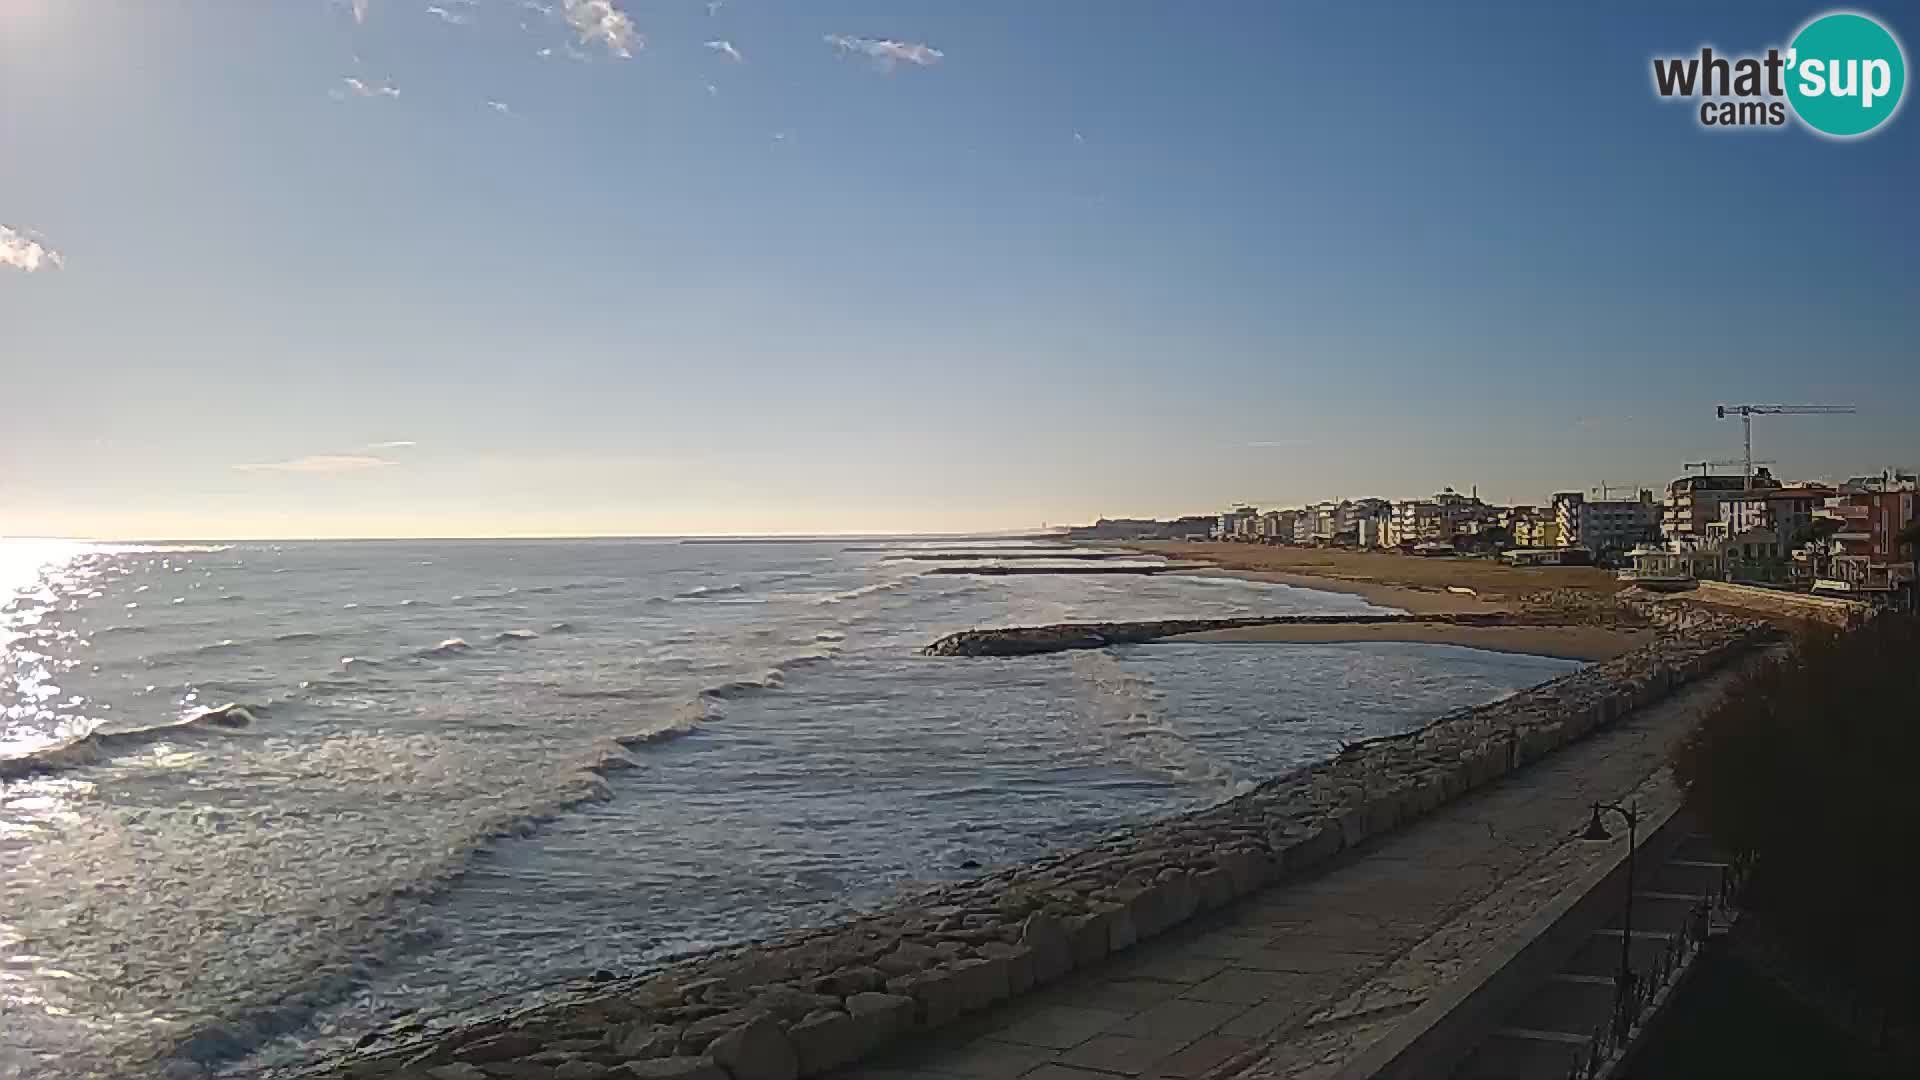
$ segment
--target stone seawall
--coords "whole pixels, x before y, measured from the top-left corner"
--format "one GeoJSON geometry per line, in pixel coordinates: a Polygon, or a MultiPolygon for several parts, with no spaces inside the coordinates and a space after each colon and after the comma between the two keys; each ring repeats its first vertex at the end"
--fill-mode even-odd
{"type": "Polygon", "coordinates": [[[958,657],[1024,656],[1078,649],[1096,649],[1118,644],[1137,644],[1183,634],[1264,626],[1315,625],[1435,624],[1482,626],[1514,624],[1521,621],[1504,612],[1419,615],[1395,614],[1361,615],[1294,615],[1059,624],[962,631],[946,635],[921,650],[924,655],[958,657]]]}
{"type": "Polygon", "coordinates": [[[1865,621],[1872,612],[1867,604],[1854,600],[1769,589],[1734,583],[1702,581],[1696,585],[1693,598],[1701,602],[1731,607],[1763,617],[1794,619],[1822,623],[1842,629],[1850,629],[1865,621]]]}
{"type": "Polygon", "coordinates": [[[311,1070],[311,1077],[482,1080],[486,1078],[784,1080],[823,1075],[881,1048],[1061,977],[1256,890],[1285,881],[1659,699],[1771,635],[1765,624],[1692,613],[1684,631],[1489,705],[1455,710],[1412,732],[1351,745],[1331,760],[1290,772],[1220,805],[1117,832],[1096,845],[937,889],[843,924],[709,953],[647,976],[603,982],[534,1008],[446,1031],[415,1025],[368,1037],[364,1051],[311,1070]]]}

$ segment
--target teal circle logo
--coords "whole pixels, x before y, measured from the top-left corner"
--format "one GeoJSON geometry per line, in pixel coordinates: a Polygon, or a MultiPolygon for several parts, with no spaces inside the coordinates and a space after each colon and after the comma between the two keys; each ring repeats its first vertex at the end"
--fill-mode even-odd
{"type": "Polygon", "coordinates": [[[1819,16],[1800,30],[1789,47],[1787,95],[1796,114],[1810,127],[1825,135],[1844,138],[1867,134],[1888,120],[1900,106],[1905,86],[1905,58],[1898,40],[1875,19],[1855,13],[1841,12],[1819,16]]]}

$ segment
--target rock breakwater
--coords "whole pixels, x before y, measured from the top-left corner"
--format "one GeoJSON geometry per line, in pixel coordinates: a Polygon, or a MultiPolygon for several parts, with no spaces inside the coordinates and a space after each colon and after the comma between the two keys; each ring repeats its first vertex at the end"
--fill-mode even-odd
{"type": "Polygon", "coordinates": [[[1516,617],[1502,612],[1432,615],[1383,614],[1373,615],[1294,615],[1059,624],[962,631],[946,635],[921,650],[924,655],[956,657],[1023,656],[1077,649],[1095,649],[1120,644],[1137,644],[1190,633],[1281,625],[1319,626],[1334,625],[1427,624],[1483,626],[1516,624],[1516,617]]]}
{"type": "Polygon", "coordinates": [[[705,954],[641,977],[609,978],[537,1007],[448,1030],[415,1025],[368,1036],[361,1052],[311,1070],[310,1077],[457,1080],[534,1076],[589,1080],[794,1080],[828,1073],[913,1032],[931,1029],[1084,967],[1256,890],[1283,882],[1661,698],[1772,635],[1763,623],[1706,615],[1615,660],[1596,664],[1489,705],[1453,710],[1414,732],[1349,746],[1333,759],[1276,777],[1242,796],[1203,810],[1116,832],[1098,844],[920,894],[891,908],[832,926],[705,954]]]}

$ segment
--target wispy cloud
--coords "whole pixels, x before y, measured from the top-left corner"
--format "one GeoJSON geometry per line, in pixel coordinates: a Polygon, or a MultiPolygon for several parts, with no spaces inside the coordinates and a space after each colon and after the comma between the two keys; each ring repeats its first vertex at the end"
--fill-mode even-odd
{"type": "Polygon", "coordinates": [[[724,5],[724,0],[707,0],[706,6],[709,16],[714,16],[724,5]]]}
{"type": "Polygon", "coordinates": [[[7,266],[27,272],[33,272],[43,269],[63,267],[63,257],[56,251],[45,246],[31,234],[21,232],[4,225],[0,225],[0,266],[7,266]]]}
{"type": "Polygon", "coordinates": [[[705,42],[705,47],[725,55],[735,62],[743,62],[743,56],[731,42],[726,40],[713,40],[705,42]]]}
{"type": "Polygon", "coordinates": [[[466,25],[472,20],[470,15],[451,11],[444,7],[436,6],[428,6],[425,10],[427,14],[435,15],[444,22],[455,25],[466,25]]]}
{"type": "Polygon", "coordinates": [[[514,115],[512,110],[508,104],[497,100],[488,100],[485,104],[490,109],[502,115],[514,115]]]}
{"type": "Polygon", "coordinates": [[[368,444],[366,450],[384,450],[413,448],[419,445],[418,441],[410,440],[391,440],[368,444]]]}
{"type": "Polygon", "coordinates": [[[633,48],[644,48],[644,37],[638,33],[630,17],[618,8],[613,0],[561,0],[563,17],[567,23],[577,31],[582,42],[599,42],[617,57],[631,58],[633,48]]]}
{"type": "Polygon", "coordinates": [[[352,454],[348,455],[310,455],[277,462],[236,464],[233,468],[245,472],[261,472],[324,475],[358,472],[387,468],[399,464],[391,459],[370,455],[352,454]]]}
{"type": "Polygon", "coordinates": [[[375,85],[358,78],[349,76],[341,78],[345,89],[336,89],[330,92],[330,96],[337,100],[344,100],[348,94],[363,98],[373,98],[377,97],[396,98],[401,97],[401,90],[389,83],[375,85]]]}
{"type": "Polygon", "coordinates": [[[1312,445],[1312,440],[1306,439],[1283,439],[1281,440],[1269,440],[1246,442],[1245,447],[1256,449],[1270,449],[1312,445]]]}
{"type": "Polygon", "coordinates": [[[555,15],[557,10],[554,6],[534,0],[521,0],[521,8],[538,13],[544,16],[551,17],[555,15]]]}
{"type": "Polygon", "coordinates": [[[945,53],[922,43],[906,43],[890,40],[830,34],[823,39],[843,54],[856,53],[872,58],[883,70],[891,70],[898,62],[924,67],[934,65],[943,59],[945,53]]]}
{"type": "Polygon", "coordinates": [[[356,24],[364,23],[369,12],[371,0],[336,0],[340,5],[348,8],[356,24]]]}

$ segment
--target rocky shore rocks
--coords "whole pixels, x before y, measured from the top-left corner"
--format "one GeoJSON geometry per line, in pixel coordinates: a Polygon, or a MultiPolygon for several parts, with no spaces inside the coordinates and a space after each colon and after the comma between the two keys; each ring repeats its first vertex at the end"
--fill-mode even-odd
{"type": "Polygon", "coordinates": [[[1096,649],[1118,644],[1136,644],[1189,633],[1261,626],[1300,625],[1435,624],[1485,626],[1514,624],[1522,620],[1503,612],[1416,615],[1401,614],[1351,615],[1289,615],[1200,619],[1180,619],[1064,624],[963,631],[946,635],[921,650],[928,656],[971,657],[1033,655],[1076,649],[1096,649]]]}
{"type": "MultiPolygon", "coordinates": [[[[1416,731],[1347,747],[1335,758],[1270,780],[1242,796],[1206,809],[1121,831],[1092,846],[937,889],[841,924],[706,954],[646,975],[589,984],[572,996],[456,1029],[403,1028],[368,1039],[365,1049],[306,1073],[329,1078],[431,1080],[794,1080],[826,1074],[902,1037],[934,1028],[1051,981],[1261,888],[1286,880],[1669,694],[1771,634],[1765,624],[1691,611],[1675,631],[1617,659],[1582,669],[1496,703],[1451,711],[1416,731]]],[[[1209,628],[1211,620],[1155,624],[1209,628]]]]}

